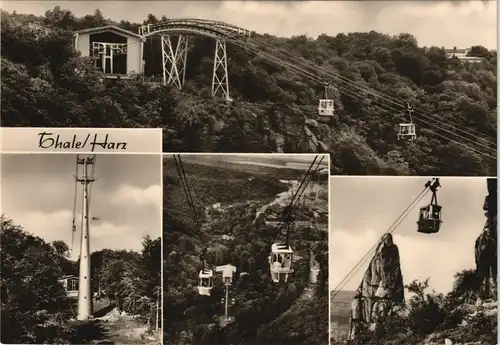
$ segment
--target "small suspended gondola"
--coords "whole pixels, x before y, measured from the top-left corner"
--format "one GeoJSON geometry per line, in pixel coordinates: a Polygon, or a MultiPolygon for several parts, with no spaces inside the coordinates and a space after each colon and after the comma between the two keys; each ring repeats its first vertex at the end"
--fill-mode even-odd
{"type": "Polygon", "coordinates": [[[289,243],[290,234],[291,230],[295,223],[295,214],[292,206],[288,206],[283,210],[282,219],[282,223],[278,226],[278,230],[284,237],[285,241],[273,243],[271,247],[271,253],[268,258],[270,266],[270,271],[273,282],[278,283],[282,281],[287,282],[290,274],[294,272],[292,268],[293,250],[289,243]]]}
{"type": "Polygon", "coordinates": [[[329,84],[325,82],[324,86],[325,90],[325,98],[319,100],[318,111],[318,115],[321,116],[330,116],[328,117],[334,116],[335,111],[334,100],[328,98],[328,90],[329,84]]]}
{"type": "Polygon", "coordinates": [[[413,125],[412,118],[413,106],[409,104],[408,103],[407,108],[409,115],[410,122],[408,123],[400,123],[399,126],[398,140],[404,139],[407,139],[411,141],[412,141],[416,139],[416,128],[414,123],[413,125]]]}
{"type": "Polygon", "coordinates": [[[438,179],[434,179],[433,181],[427,181],[426,186],[431,190],[432,194],[431,202],[427,206],[421,207],[419,213],[418,228],[418,232],[428,234],[435,233],[439,232],[442,221],[441,218],[441,213],[442,207],[438,205],[437,198],[437,188],[441,186],[438,179]]]}
{"type": "Polygon", "coordinates": [[[214,275],[212,271],[213,270],[203,269],[199,272],[199,278],[198,291],[199,295],[206,296],[210,296],[213,285],[213,277],[214,275]]]}
{"type": "Polygon", "coordinates": [[[287,282],[289,275],[295,271],[292,268],[292,262],[293,252],[292,248],[288,245],[284,243],[274,243],[271,247],[271,255],[269,256],[269,260],[271,276],[273,282],[277,283],[281,281],[287,282]]]}

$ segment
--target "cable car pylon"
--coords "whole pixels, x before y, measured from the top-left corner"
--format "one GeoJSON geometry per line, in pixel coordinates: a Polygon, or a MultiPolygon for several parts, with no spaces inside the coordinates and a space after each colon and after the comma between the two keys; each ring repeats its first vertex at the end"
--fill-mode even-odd
{"type": "Polygon", "coordinates": [[[82,206],[82,223],[80,249],[79,287],[78,290],[78,310],[77,319],[81,321],[86,321],[91,317],[93,310],[92,302],[91,275],[90,252],[90,240],[89,217],[90,200],[89,195],[89,185],[95,181],[92,175],[89,176],[89,166],[93,166],[95,162],[95,155],[92,157],[87,157],[81,158],[77,155],[77,174],[75,177],[77,182],[79,182],[83,185],[82,206]],[[78,166],[82,166],[81,175],[79,173],[78,166]]]}

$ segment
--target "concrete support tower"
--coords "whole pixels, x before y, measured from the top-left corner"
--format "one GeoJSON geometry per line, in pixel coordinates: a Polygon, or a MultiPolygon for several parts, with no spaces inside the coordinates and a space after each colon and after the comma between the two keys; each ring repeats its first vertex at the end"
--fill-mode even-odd
{"type": "Polygon", "coordinates": [[[80,258],[79,282],[78,299],[78,312],[77,319],[83,321],[88,320],[92,314],[92,293],[90,276],[91,272],[90,259],[89,221],[89,185],[95,180],[88,174],[90,166],[94,164],[95,156],[91,158],[83,158],[77,157],[77,165],[82,166],[81,177],[78,171],[81,169],[77,169],[77,173],[76,179],[83,185],[82,208],[82,226],[81,235],[80,258]]]}

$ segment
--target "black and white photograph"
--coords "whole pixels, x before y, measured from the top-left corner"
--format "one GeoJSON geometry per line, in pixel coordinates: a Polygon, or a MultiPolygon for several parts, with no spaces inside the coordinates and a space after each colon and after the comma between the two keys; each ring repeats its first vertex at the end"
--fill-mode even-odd
{"type": "Polygon", "coordinates": [[[290,153],[327,153],[331,155],[331,175],[496,176],[497,160],[497,2],[492,0],[360,1],[3,1],[1,17],[1,120],[5,127],[159,127],[164,129],[163,147],[165,152],[290,153]]]}
{"type": "Polygon", "coordinates": [[[330,288],[330,344],[374,345],[379,344],[420,345],[461,345],[466,344],[497,345],[497,179],[478,177],[444,177],[440,178],[406,177],[331,177],[330,184],[329,284],[330,288]]]}
{"type": "Polygon", "coordinates": [[[128,344],[161,345],[161,325],[161,278],[162,256],[161,222],[162,198],[162,155],[105,154],[89,155],[63,154],[2,154],[1,179],[1,321],[0,336],[2,344],[128,344]]]}
{"type": "Polygon", "coordinates": [[[328,343],[328,235],[329,155],[265,154],[238,155],[226,154],[210,155],[188,154],[164,155],[164,239],[164,271],[164,344],[238,345],[323,344],[328,343]]]}

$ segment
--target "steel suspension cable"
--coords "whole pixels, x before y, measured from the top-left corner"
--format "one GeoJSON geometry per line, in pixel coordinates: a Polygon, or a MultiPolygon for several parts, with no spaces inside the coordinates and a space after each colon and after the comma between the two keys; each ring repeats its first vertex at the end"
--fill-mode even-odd
{"type": "MultiPolygon", "coordinates": [[[[384,94],[373,89],[358,82],[351,80],[350,79],[332,71],[316,65],[302,57],[285,50],[281,50],[269,44],[258,41],[260,45],[264,45],[268,47],[276,53],[286,55],[297,63],[310,68],[321,71],[325,74],[349,85],[349,86],[353,86],[376,97],[380,98],[401,108],[406,109],[406,105],[402,103],[397,99],[391,96],[384,94]]],[[[464,126],[452,121],[448,121],[455,125],[454,129],[457,129],[465,134],[472,135],[470,132],[476,133],[476,135],[486,136],[491,139],[490,136],[468,127],[464,126]]],[[[447,126],[452,126],[441,120],[432,119],[437,122],[439,122],[447,126]]],[[[422,110],[420,112],[427,115],[432,117],[434,115],[422,110]]],[[[496,144],[496,142],[489,142],[492,144],[496,144]]]]}
{"type": "MultiPolygon", "coordinates": [[[[318,163],[316,163],[316,167],[311,174],[309,174],[310,170],[310,168],[307,173],[304,177],[303,182],[310,176],[306,183],[305,183],[304,187],[300,193],[299,195],[300,185],[295,194],[298,195],[298,196],[293,203],[291,202],[287,209],[291,211],[296,206],[306,189],[310,182],[314,177],[314,174],[318,171],[319,167],[324,159],[325,155],[324,157],[323,155],[318,163]]],[[[278,225],[275,238],[279,235],[285,222],[284,221],[281,227],[278,225]]],[[[313,161],[311,165],[311,167],[313,166],[315,161],[318,157],[318,154],[313,161]]],[[[287,229],[287,239],[289,235],[287,229]]]]}
{"type": "MultiPolygon", "coordinates": [[[[269,60],[291,70],[297,74],[299,74],[317,82],[325,82],[322,79],[312,72],[308,71],[272,56],[267,53],[260,51],[258,47],[253,46],[252,49],[248,49],[248,43],[244,44],[237,44],[241,47],[261,56],[265,57],[269,60]]],[[[457,130],[457,128],[438,119],[432,118],[432,122],[429,124],[439,129],[460,137],[460,138],[480,146],[484,146],[482,144],[452,132],[436,125],[434,123],[439,123],[457,130]]],[[[392,101],[375,93],[371,89],[364,87],[356,87],[363,91],[374,95],[391,103],[406,110],[407,108],[400,103],[392,101]]],[[[360,84],[343,77],[341,77],[346,79],[350,86],[360,84]]],[[[496,144],[491,142],[484,138],[482,139],[492,145],[496,144]]],[[[473,135],[462,129],[461,131],[468,135],[473,135]]],[[[347,96],[352,97],[352,94],[347,94],[347,96]]],[[[493,149],[489,145],[487,149],[493,149]]],[[[425,115],[420,114],[416,114],[425,117],[425,115]]],[[[340,85],[336,85],[336,87],[341,87],[340,85]]],[[[447,140],[453,141],[446,137],[447,140]]],[[[372,100],[376,101],[380,102],[380,100],[372,100]]],[[[394,109],[393,105],[390,109],[394,109]]],[[[480,133],[484,136],[486,134],[480,133]]]]}
{"type": "MultiPolygon", "coordinates": [[[[268,54],[260,52],[257,48],[248,49],[247,45],[235,43],[244,49],[246,49],[258,55],[266,57],[267,59],[276,63],[282,66],[291,70],[291,71],[317,82],[323,82],[321,79],[312,73],[304,70],[299,67],[286,63],[285,67],[283,61],[268,54]]],[[[476,149],[467,145],[462,142],[449,138],[441,134],[436,133],[431,130],[428,131],[439,136],[440,137],[458,144],[478,153],[491,158],[496,159],[496,157],[483,152],[476,149]]],[[[438,123],[441,121],[432,119],[434,121],[429,123],[425,122],[425,125],[430,125],[440,130],[444,131],[460,138],[461,139],[480,146],[485,146],[476,142],[441,127],[433,123],[434,122],[438,123]]],[[[384,107],[394,110],[395,109],[393,106],[385,105],[384,103],[384,107]]],[[[347,96],[353,98],[352,94],[347,93],[347,96]]],[[[340,86],[336,87],[346,90],[347,89],[340,86]]],[[[359,97],[363,97],[360,94],[359,97]]],[[[373,100],[376,101],[381,102],[377,100],[373,100]]],[[[420,126],[425,127],[420,124],[420,126]]],[[[493,148],[487,147],[489,149],[493,148]]],[[[396,111],[400,111],[396,109],[396,111]]],[[[379,106],[383,110],[383,109],[379,106]]]]}
{"type": "MultiPolygon", "coordinates": [[[[317,160],[318,156],[319,155],[316,155],[313,161],[309,167],[309,168],[303,178],[299,186],[292,196],[292,198],[290,202],[283,212],[285,212],[292,209],[294,201],[299,191],[299,190],[305,181],[309,173],[313,167],[316,160],[317,160]]],[[[284,223],[283,218],[278,225],[277,228],[278,235],[280,231],[285,222],[284,223]]]]}
{"type": "Polygon", "coordinates": [[[188,204],[190,212],[191,212],[192,218],[197,231],[201,231],[201,228],[198,221],[195,208],[192,202],[192,199],[188,188],[187,187],[187,180],[184,179],[184,175],[182,173],[178,159],[180,159],[180,155],[173,155],[174,160],[176,168],[178,174],[180,179],[181,185],[185,194],[187,204],[188,204]]]}
{"type": "MultiPolygon", "coordinates": [[[[407,216],[411,211],[429,191],[427,185],[417,196],[410,204],[401,214],[389,227],[387,231],[381,236],[381,238],[387,234],[390,234],[396,230],[399,225],[407,216]]],[[[379,241],[378,240],[358,262],[347,274],[336,287],[332,290],[333,294],[332,299],[336,297],[346,283],[352,278],[352,274],[356,273],[360,266],[364,263],[371,253],[378,245],[379,241]]]]}
{"type": "Polygon", "coordinates": [[[192,209],[193,207],[194,217],[195,217],[199,228],[200,233],[201,235],[201,224],[199,220],[198,215],[196,211],[196,206],[193,200],[191,189],[190,189],[188,181],[187,176],[184,169],[183,163],[181,159],[180,155],[178,155],[178,159],[180,168],[185,181],[186,187],[191,201],[192,209]]]}

